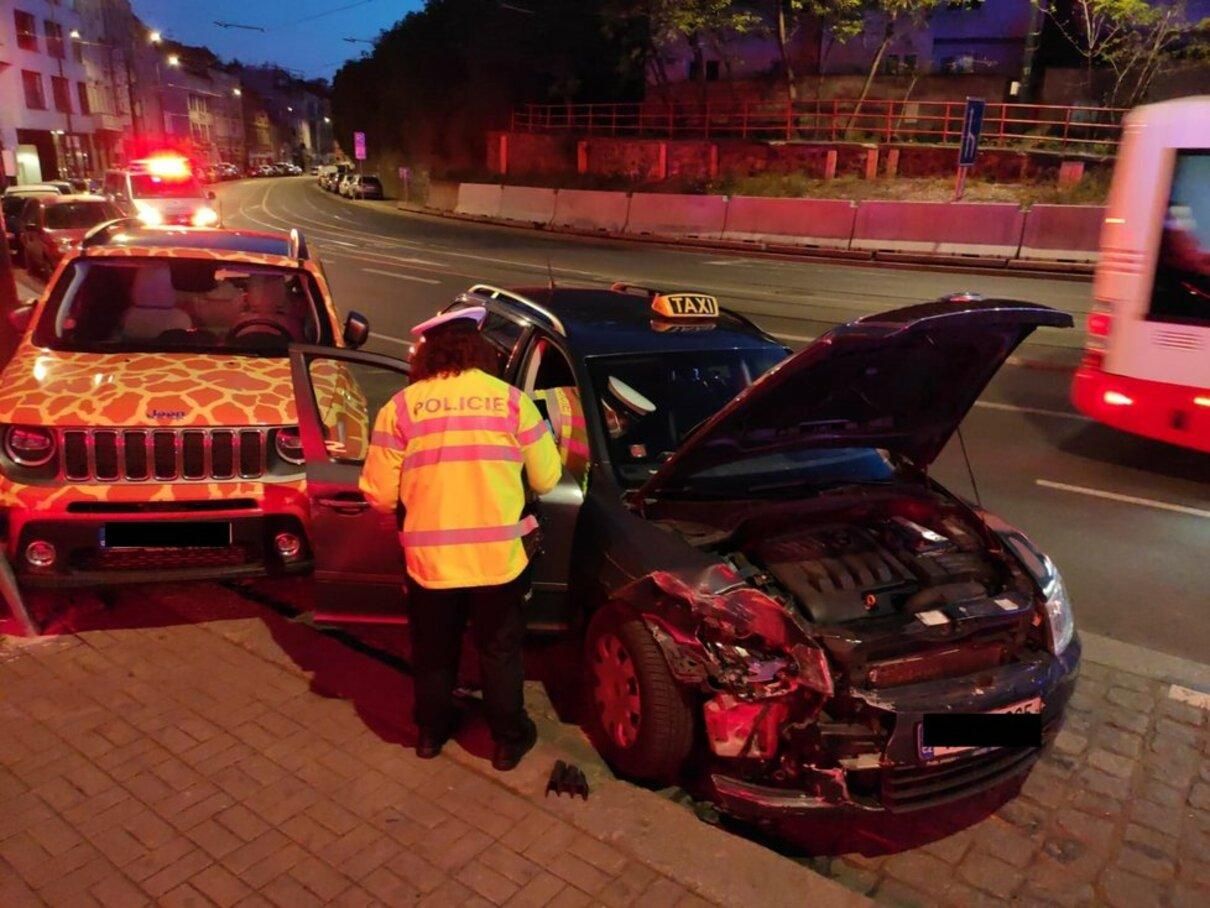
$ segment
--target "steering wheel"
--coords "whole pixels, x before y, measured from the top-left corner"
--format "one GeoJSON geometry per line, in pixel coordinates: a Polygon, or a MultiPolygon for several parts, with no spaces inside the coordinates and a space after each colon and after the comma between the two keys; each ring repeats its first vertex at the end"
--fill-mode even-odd
{"type": "Polygon", "coordinates": [[[288,340],[293,340],[293,336],[289,329],[276,320],[265,317],[253,317],[244,319],[234,325],[228,332],[228,339],[233,340],[246,333],[275,333],[288,340]],[[263,329],[257,332],[253,329],[263,329]]]}

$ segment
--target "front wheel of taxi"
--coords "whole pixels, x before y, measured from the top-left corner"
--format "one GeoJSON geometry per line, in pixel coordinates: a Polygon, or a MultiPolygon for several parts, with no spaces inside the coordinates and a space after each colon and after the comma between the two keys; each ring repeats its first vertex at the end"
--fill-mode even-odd
{"type": "Polygon", "coordinates": [[[690,698],[672,676],[661,650],[642,620],[614,605],[606,605],[594,614],[588,626],[584,641],[589,730],[604,758],[620,774],[646,782],[667,784],[676,780],[693,744],[694,722],[690,698]]]}

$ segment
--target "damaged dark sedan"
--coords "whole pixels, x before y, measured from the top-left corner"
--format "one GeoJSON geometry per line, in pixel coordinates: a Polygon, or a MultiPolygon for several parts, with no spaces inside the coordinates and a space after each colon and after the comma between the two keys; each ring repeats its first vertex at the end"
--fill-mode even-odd
{"type": "MultiPolygon", "coordinates": [[[[607,289],[473,287],[453,305],[487,307],[483,332],[499,355],[499,374],[533,397],[550,418],[566,465],[560,485],[534,505],[542,527],[543,554],[534,564],[530,627],[581,634],[590,705],[585,721],[606,759],[623,775],[657,784],[683,779],[688,771],[723,813],[756,820],[823,811],[909,811],[964,798],[1024,775],[1057,732],[1078,672],[1080,648],[1066,591],[1055,565],[1020,531],[939,485],[927,472],[990,379],[1018,345],[1038,327],[1069,327],[1071,316],[1036,304],[963,295],[867,317],[835,329],[794,355],[748,320],[701,294],[656,292],[619,284],[607,289]]],[[[308,477],[320,618],[331,621],[391,621],[404,614],[396,538],[356,492],[359,464],[336,439],[341,418],[317,408],[310,380],[337,359],[357,377],[372,412],[406,380],[406,363],[373,354],[295,346],[293,366],[308,477]]]]}

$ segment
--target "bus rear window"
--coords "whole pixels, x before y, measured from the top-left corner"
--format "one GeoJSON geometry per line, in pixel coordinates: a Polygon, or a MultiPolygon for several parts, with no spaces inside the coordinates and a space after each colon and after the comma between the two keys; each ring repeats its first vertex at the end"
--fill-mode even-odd
{"type": "Polygon", "coordinates": [[[1161,238],[1149,315],[1155,321],[1210,325],[1210,150],[1204,149],[1178,149],[1171,191],[1161,238]]]}

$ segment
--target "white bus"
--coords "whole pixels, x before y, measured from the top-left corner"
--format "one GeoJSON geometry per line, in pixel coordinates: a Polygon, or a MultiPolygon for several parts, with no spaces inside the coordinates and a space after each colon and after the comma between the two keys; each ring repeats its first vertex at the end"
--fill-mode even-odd
{"type": "Polygon", "coordinates": [[[1086,351],[1073,383],[1073,400],[1078,409],[1092,418],[1122,430],[1210,453],[1210,95],[1176,100],[1137,108],[1127,116],[1101,235],[1101,249],[1093,287],[1094,303],[1088,320],[1086,351]]]}

